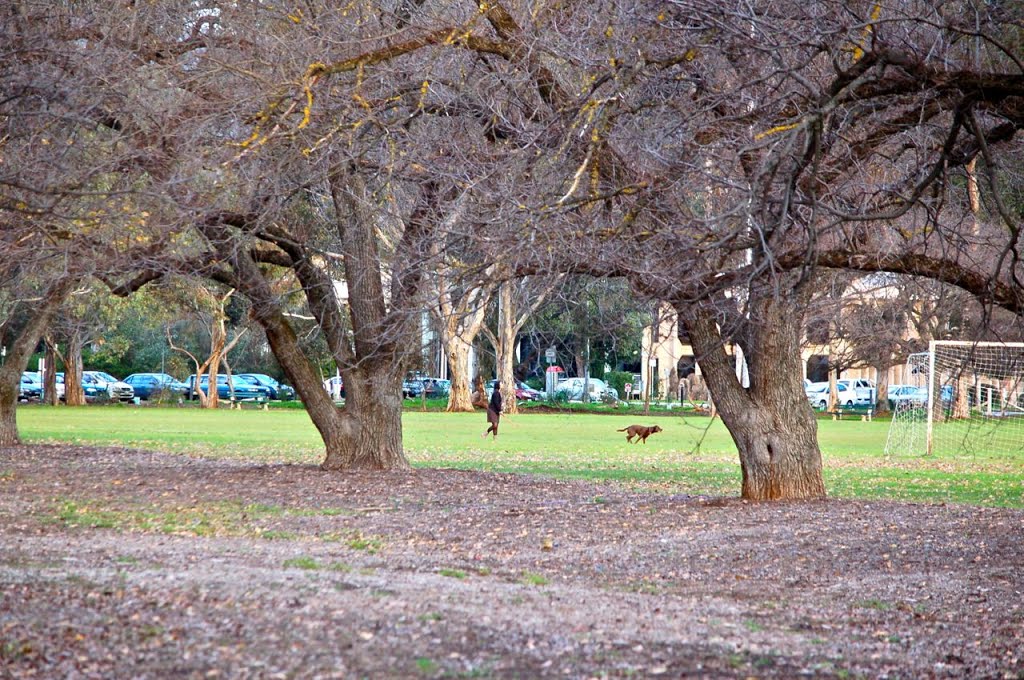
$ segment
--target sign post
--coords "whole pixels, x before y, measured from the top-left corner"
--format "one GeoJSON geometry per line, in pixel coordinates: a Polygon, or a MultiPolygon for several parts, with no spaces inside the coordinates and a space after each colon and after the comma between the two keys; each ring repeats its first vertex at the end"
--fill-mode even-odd
{"type": "Polygon", "coordinates": [[[554,364],[556,359],[556,350],[554,346],[548,348],[545,352],[545,357],[546,363],[550,364],[554,364]]]}
{"type": "Polygon", "coordinates": [[[630,400],[633,387],[632,383],[624,383],[624,388],[626,399],[630,400]]]}
{"type": "Polygon", "coordinates": [[[545,389],[546,393],[549,398],[553,397],[558,381],[559,375],[565,371],[559,366],[550,366],[546,369],[545,376],[545,389]]]}

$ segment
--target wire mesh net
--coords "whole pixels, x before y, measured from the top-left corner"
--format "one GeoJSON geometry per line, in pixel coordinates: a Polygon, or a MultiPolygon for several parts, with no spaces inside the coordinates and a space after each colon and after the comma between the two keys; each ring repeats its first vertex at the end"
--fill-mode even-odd
{"type": "Polygon", "coordinates": [[[889,393],[893,408],[893,416],[886,447],[886,455],[966,455],[1024,453],[1024,343],[935,342],[929,352],[911,355],[908,359],[905,384],[891,386],[889,393]]]}

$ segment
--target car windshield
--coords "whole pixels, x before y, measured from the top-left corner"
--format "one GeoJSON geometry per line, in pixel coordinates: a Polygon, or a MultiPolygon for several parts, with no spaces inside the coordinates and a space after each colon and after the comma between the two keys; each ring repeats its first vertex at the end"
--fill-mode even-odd
{"type": "Polygon", "coordinates": [[[91,374],[101,380],[108,382],[117,382],[116,378],[108,373],[100,371],[95,371],[91,374]]]}

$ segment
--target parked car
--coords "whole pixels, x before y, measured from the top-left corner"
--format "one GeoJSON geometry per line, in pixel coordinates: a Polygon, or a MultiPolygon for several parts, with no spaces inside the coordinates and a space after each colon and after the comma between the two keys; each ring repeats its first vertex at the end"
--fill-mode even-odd
{"type": "Polygon", "coordinates": [[[901,385],[890,385],[888,388],[888,398],[893,408],[910,408],[923,406],[927,403],[928,397],[927,388],[923,387],[908,385],[901,385]]]}
{"type": "Polygon", "coordinates": [[[64,373],[59,373],[55,375],[56,388],[57,396],[59,401],[65,401],[65,390],[64,373]]]}
{"type": "MultiPolygon", "coordinates": [[[[520,381],[516,381],[516,399],[519,401],[539,401],[543,399],[543,394],[520,381]]],[[[485,385],[485,389],[488,399],[493,391],[494,385],[499,381],[494,379],[489,381],[485,385]]]]}
{"type": "Polygon", "coordinates": [[[137,397],[143,400],[175,398],[187,396],[189,392],[189,385],[165,373],[136,373],[125,378],[124,382],[132,386],[137,397]]]}
{"type": "Polygon", "coordinates": [[[238,374],[238,377],[252,384],[264,387],[268,389],[270,399],[275,400],[290,401],[296,399],[296,392],[294,388],[288,385],[279,382],[270,376],[265,374],[246,373],[244,374],[238,374]]]}
{"type": "Polygon", "coordinates": [[[128,384],[103,371],[82,371],[82,386],[87,402],[105,398],[111,401],[130,402],[134,399],[134,388],[128,384]]]}
{"type": "Polygon", "coordinates": [[[19,390],[19,400],[29,400],[41,398],[42,390],[42,384],[37,373],[27,372],[23,372],[21,376],[19,390]]]}
{"type": "Polygon", "coordinates": [[[345,399],[345,392],[343,378],[340,376],[334,376],[323,381],[324,389],[331,395],[334,400],[345,399]]]}
{"type": "Polygon", "coordinates": [[[854,400],[856,404],[867,405],[874,403],[876,391],[874,382],[867,379],[842,379],[837,381],[838,384],[842,384],[853,390],[854,396],[854,400]]]}
{"type": "Polygon", "coordinates": [[[450,380],[429,377],[421,379],[427,399],[447,397],[450,392],[451,382],[450,380]]]}
{"type": "MultiPolygon", "coordinates": [[[[227,375],[217,374],[216,385],[218,398],[226,400],[232,398],[233,391],[235,401],[269,401],[269,391],[265,388],[248,382],[233,374],[229,383],[227,375]]],[[[189,376],[186,382],[189,388],[192,399],[198,399],[198,393],[194,390],[195,380],[195,374],[189,376]]],[[[209,394],[209,374],[204,374],[200,377],[199,386],[205,393],[209,394]]]]}
{"type": "MultiPolygon", "coordinates": [[[[813,383],[805,389],[805,395],[813,407],[822,410],[828,407],[829,399],[829,382],[813,383]]],[[[843,408],[852,408],[855,403],[855,396],[852,388],[845,384],[837,383],[837,405],[843,408]]]]}
{"type": "Polygon", "coordinates": [[[413,398],[420,397],[425,389],[422,381],[415,379],[404,380],[402,384],[402,390],[403,398],[413,398]]]}
{"type": "Polygon", "coordinates": [[[602,380],[593,378],[586,380],[580,377],[563,379],[555,386],[555,395],[562,395],[570,401],[582,401],[585,382],[586,383],[590,401],[601,401],[605,399],[612,399],[617,401],[619,397],[617,390],[602,380]]]}

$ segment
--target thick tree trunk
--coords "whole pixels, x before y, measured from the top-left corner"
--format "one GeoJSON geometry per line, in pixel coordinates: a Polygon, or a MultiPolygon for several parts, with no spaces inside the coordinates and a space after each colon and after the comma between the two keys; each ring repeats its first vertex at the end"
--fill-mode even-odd
{"type": "MultiPolygon", "coordinates": [[[[201,399],[201,407],[215,409],[219,408],[219,392],[217,384],[217,378],[221,364],[224,347],[226,343],[226,331],[223,313],[223,307],[218,311],[219,315],[210,326],[211,334],[211,350],[207,365],[208,387],[206,391],[205,399],[201,399]]],[[[197,382],[200,377],[197,373],[197,382]]]]}
{"type": "Polygon", "coordinates": [[[52,406],[58,405],[59,401],[57,390],[56,371],[57,373],[57,359],[58,353],[51,339],[48,336],[45,340],[45,371],[43,375],[43,403],[52,406]]]}
{"type": "Polygon", "coordinates": [[[82,355],[83,343],[79,333],[74,331],[69,335],[65,372],[65,403],[70,406],[84,406],[86,402],[82,385],[83,363],[82,355]]]}
{"type": "Polygon", "coordinates": [[[404,469],[409,467],[403,448],[401,417],[401,379],[389,365],[368,365],[363,370],[345,372],[346,402],[345,410],[339,414],[344,424],[341,436],[326,438],[327,455],[322,465],[323,469],[374,469],[385,470],[404,469]]]}
{"type": "Polygon", "coordinates": [[[838,369],[832,368],[831,356],[830,358],[829,377],[829,394],[827,412],[834,412],[839,404],[838,401],[838,369]]]}
{"type": "Polygon", "coordinates": [[[264,329],[274,355],[296,390],[325,445],[325,458],[320,467],[331,470],[364,469],[404,469],[410,467],[403,453],[401,422],[401,379],[391,371],[369,365],[360,370],[342,371],[346,393],[346,406],[344,411],[339,410],[323,386],[316,370],[302,353],[294,332],[276,306],[258,309],[254,300],[254,316],[264,329]]]}
{"type": "Polygon", "coordinates": [[[876,386],[876,390],[874,410],[876,414],[888,413],[890,410],[888,396],[889,374],[889,367],[884,367],[878,366],[877,369],[878,380],[876,386]]]}
{"type": "MultiPolygon", "coordinates": [[[[251,315],[264,330],[274,355],[296,390],[325,445],[325,458],[320,467],[331,470],[366,469],[405,469],[409,467],[402,448],[401,412],[401,362],[387,362],[385,356],[363,362],[358,369],[342,369],[346,393],[346,410],[339,410],[323,386],[318,372],[303,353],[295,333],[284,316],[275,296],[259,268],[246,254],[235,251],[222,251],[226,259],[233,260],[232,284],[252,301],[251,315]]],[[[323,326],[333,327],[329,323],[338,310],[330,296],[334,286],[314,285],[312,277],[304,281],[310,306],[323,326]]],[[[341,337],[332,337],[329,341],[340,350],[341,337]]],[[[307,269],[304,276],[317,277],[318,273],[307,269]]],[[[357,337],[357,345],[369,342],[357,337]]]]}
{"type": "MultiPolygon", "coordinates": [[[[957,380],[953,404],[949,416],[950,419],[966,419],[970,418],[970,409],[968,397],[971,387],[970,382],[966,377],[961,377],[957,380]]],[[[935,394],[933,394],[933,402],[932,406],[937,420],[944,420],[945,410],[942,404],[940,388],[936,380],[935,394]]]]}
{"type": "Polygon", "coordinates": [[[16,420],[16,409],[20,386],[20,375],[22,371],[16,369],[12,362],[6,361],[0,371],[0,447],[20,444],[16,420]],[[16,380],[11,381],[11,375],[15,376],[16,380]],[[11,370],[7,370],[7,365],[11,365],[11,370]]]}
{"type": "Polygon", "coordinates": [[[721,333],[713,315],[707,310],[692,312],[680,307],[681,314],[690,314],[686,327],[716,406],[738,449],[742,473],[742,497],[749,500],[822,499],[826,494],[822,474],[821,456],[816,437],[817,424],[803,391],[800,362],[800,311],[796,305],[772,298],[751,300],[749,349],[746,353],[750,376],[750,389],[744,389],[736,379],[734,362],[727,353],[721,333]]]}
{"type": "Polygon", "coordinates": [[[470,386],[470,368],[469,363],[470,345],[465,342],[463,337],[455,336],[445,342],[445,347],[450,373],[451,383],[447,408],[447,412],[473,412],[472,396],[470,386]]]}
{"type": "Polygon", "coordinates": [[[498,325],[496,337],[496,352],[498,371],[503,399],[503,412],[507,414],[518,414],[514,368],[514,354],[517,325],[515,319],[517,312],[512,293],[512,284],[506,281],[502,283],[499,289],[499,306],[498,325]]]}
{"type": "Polygon", "coordinates": [[[55,313],[78,280],[68,277],[56,281],[49,288],[41,301],[34,303],[33,312],[28,321],[16,336],[0,369],[0,446],[12,446],[20,443],[17,427],[16,412],[21,375],[26,369],[29,360],[55,313]]]}

